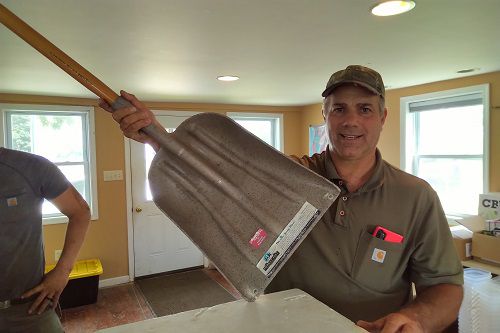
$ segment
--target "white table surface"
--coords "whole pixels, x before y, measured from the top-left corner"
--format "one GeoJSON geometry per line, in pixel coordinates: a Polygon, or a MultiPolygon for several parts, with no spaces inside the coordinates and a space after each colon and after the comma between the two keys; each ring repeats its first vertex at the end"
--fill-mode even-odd
{"type": "Polygon", "coordinates": [[[255,302],[248,302],[243,299],[211,307],[198,309],[124,325],[97,331],[101,333],[122,333],[143,332],[154,333],[158,332],[195,333],[220,333],[225,332],[248,333],[300,333],[304,332],[325,333],[334,333],[367,332],[346,318],[306,293],[298,289],[294,289],[260,296],[255,302]]]}

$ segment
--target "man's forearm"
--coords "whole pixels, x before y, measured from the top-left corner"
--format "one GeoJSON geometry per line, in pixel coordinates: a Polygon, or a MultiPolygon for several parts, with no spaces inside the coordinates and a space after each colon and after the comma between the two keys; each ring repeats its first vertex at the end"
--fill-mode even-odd
{"type": "Polygon", "coordinates": [[[71,185],[70,188],[57,198],[53,200],[53,203],[68,217],[69,221],[66,233],[62,254],[56,266],[56,269],[65,271],[69,275],[85,237],[90,221],[90,211],[88,205],[74,188],[71,185]]]}
{"type": "Polygon", "coordinates": [[[58,266],[68,272],[68,274],[70,273],[79,251],[83,243],[85,236],[89,223],[89,218],[84,216],[75,217],[70,219],[66,233],[63,249],[59,260],[56,266],[58,266]]]}
{"type": "Polygon", "coordinates": [[[400,311],[402,313],[412,318],[420,323],[426,332],[441,332],[456,320],[459,311],[463,296],[463,289],[461,285],[445,284],[441,284],[429,287],[422,291],[417,291],[417,296],[415,300],[400,311]]]}

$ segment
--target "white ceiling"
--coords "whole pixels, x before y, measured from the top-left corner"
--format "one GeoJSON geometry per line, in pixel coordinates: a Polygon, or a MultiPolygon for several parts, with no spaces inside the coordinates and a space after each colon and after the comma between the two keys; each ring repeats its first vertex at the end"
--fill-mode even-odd
{"type": "MultiPolygon", "coordinates": [[[[500,70],[500,0],[416,0],[416,9],[403,15],[382,18],[372,16],[369,10],[376,0],[107,0],[0,0],[0,2],[116,91],[124,89],[134,93],[143,100],[270,105],[303,105],[321,102],[320,95],[331,73],[350,64],[368,65],[379,71],[390,89],[500,70]],[[216,81],[217,75],[239,75],[241,80],[231,83],[216,81]],[[475,73],[457,74],[457,70],[479,68],[475,73]]],[[[0,92],[81,97],[95,96],[0,24],[0,92]]]]}

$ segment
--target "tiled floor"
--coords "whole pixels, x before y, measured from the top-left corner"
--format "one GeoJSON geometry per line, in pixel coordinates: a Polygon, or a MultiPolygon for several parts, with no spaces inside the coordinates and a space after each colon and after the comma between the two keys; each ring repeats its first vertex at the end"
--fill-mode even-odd
{"type": "MultiPolygon", "coordinates": [[[[63,310],[61,315],[64,328],[66,333],[82,333],[93,332],[97,330],[125,324],[144,320],[156,317],[145,300],[139,288],[133,283],[128,283],[122,285],[106,288],[99,289],[98,298],[97,303],[89,305],[63,310]]],[[[240,298],[238,292],[226,281],[222,275],[215,270],[204,269],[203,271],[227,290],[236,298],[240,298]]]]}

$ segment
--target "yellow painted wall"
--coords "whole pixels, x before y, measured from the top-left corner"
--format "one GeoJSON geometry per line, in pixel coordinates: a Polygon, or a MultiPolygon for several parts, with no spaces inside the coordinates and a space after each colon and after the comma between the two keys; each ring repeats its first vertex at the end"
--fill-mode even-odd
{"type": "MultiPolygon", "coordinates": [[[[96,107],[95,117],[97,170],[98,181],[99,219],[92,222],[86,240],[79,257],[81,259],[99,257],[103,263],[104,273],[101,278],[119,277],[128,275],[128,255],[125,186],[125,182],[104,182],[102,178],[103,170],[125,170],[123,137],[117,126],[108,114],[96,107]]],[[[487,74],[388,91],[386,98],[389,114],[380,141],[379,146],[385,159],[395,165],[399,165],[400,118],[399,99],[402,97],[486,83],[490,83],[490,176],[490,191],[500,191],[500,118],[500,72],[487,74]]],[[[308,125],[322,124],[321,103],[300,107],[283,107],[182,103],[157,103],[146,103],[153,109],[188,111],[223,112],[267,112],[284,114],[284,148],[285,154],[303,155],[308,153],[308,125]]],[[[96,100],[45,96],[0,94],[0,103],[54,104],[59,105],[96,105],[96,100]]],[[[47,263],[54,263],[54,250],[62,248],[66,224],[44,226],[44,233],[47,263]]]]}
{"type": "MultiPolygon", "coordinates": [[[[490,173],[489,190],[492,192],[500,192],[500,145],[500,72],[485,74],[450,80],[443,81],[422,85],[405,88],[389,90],[386,93],[386,106],[388,110],[388,116],[378,145],[385,160],[396,166],[400,166],[400,98],[410,96],[488,83],[490,84],[490,138],[489,142],[490,146],[490,162],[489,167],[490,173]]],[[[322,123],[321,110],[321,103],[303,107],[303,123],[301,129],[301,136],[306,139],[301,144],[302,154],[308,153],[308,126],[312,124],[316,125],[322,123]]]]}
{"type": "Polygon", "coordinates": [[[493,192],[500,192],[500,89],[500,72],[496,72],[457,79],[438,82],[406,88],[391,90],[387,93],[386,101],[390,116],[385,126],[383,141],[381,141],[381,148],[388,161],[398,166],[400,156],[399,152],[400,122],[400,98],[403,97],[471,86],[489,83],[490,101],[490,106],[489,151],[490,155],[489,172],[489,190],[493,192]]]}
{"type": "MultiPolygon", "coordinates": [[[[0,94],[0,103],[40,104],[59,105],[86,105],[95,106],[96,163],[98,179],[98,203],[99,219],[91,223],[85,242],[79,255],[79,259],[100,258],[104,269],[101,279],[119,277],[128,275],[128,249],[126,211],[126,190],[124,181],[103,182],[103,170],[125,170],[124,140],[120,130],[109,114],[97,107],[96,100],[58,97],[0,94]]],[[[153,109],[185,111],[220,112],[253,112],[284,113],[284,150],[286,154],[296,154],[300,152],[300,139],[297,135],[301,122],[300,108],[294,107],[250,106],[240,105],[178,103],[146,103],[153,109]]],[[[54,250],[62,249],[66,224],[44,226],[45,255],[48,264],[54,263],[54,250]]]]}
{"type": "Polygon", "coordinates": [[[324,123],[324,120],[322,114],[322,104],[322,103],[305,106],[302,109],[302,116],[301,145],[301,149],[300,156],[304,155],[308,155],[309,149],[309,126],[314,125],[320,125],[324,123]]]}

